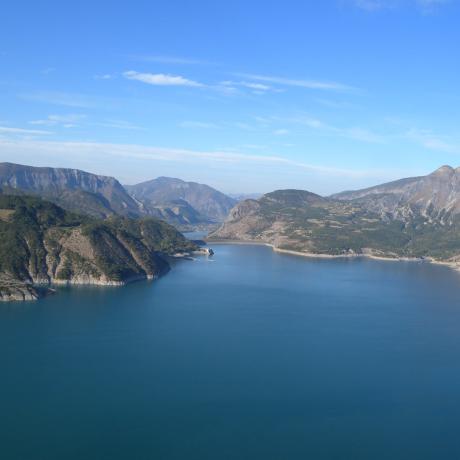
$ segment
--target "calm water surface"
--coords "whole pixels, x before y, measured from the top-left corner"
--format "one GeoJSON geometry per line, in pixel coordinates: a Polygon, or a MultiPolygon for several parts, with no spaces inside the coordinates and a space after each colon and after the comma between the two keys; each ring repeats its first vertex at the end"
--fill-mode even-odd
{"type": "Polygon", "coordinates": [[[58,295],[33,303],[0,305],[0,458],[5,460],[144,459],[252,459],[346,459],[460,459],[460,275],[446,268],[422,264],[351,260],[314,260],[278,254],[263,246],[217,245],[215,258],[178,262],[170,274],[155,283],[141,282],[122,288],[62,288],[58,295]]]}

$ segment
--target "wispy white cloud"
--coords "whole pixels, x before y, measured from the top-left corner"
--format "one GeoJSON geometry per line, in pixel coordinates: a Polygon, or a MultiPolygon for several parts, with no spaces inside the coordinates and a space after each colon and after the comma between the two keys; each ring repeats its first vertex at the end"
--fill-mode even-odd
{"type": "Polygon", "coordinates": [[[296,170],[301,169],[307,172],[341,177],[356,178],[374,177],[382,174],[382,171],[345,169],[332,167],[293,160],[279,155],[258,155],[218,150],[219,151],[204,151],[144,146],[132,144],[114,144],[90,142],[66,142],[4,139],[0,138],[0,147],[4,158],[8,157],[15,158],[18,154],[44,158],[53,155],[59,158],[65,157],[80,158],[119,158],[169,162],[178,163],[190,162],[196,165],[199,161],[208,167],[211,163],[215,166],[233,164],[244,167],[262,165],[282,166],[296,170]]]}
{"type": "Polygon", "coordinates": [[[86,127],[100,127],[128,130],[142,130],[145,129],[128,121],[113,119],[105,119],[101,121],[97,121],[87,120],[87,115],[83,114],[68,114],[64,115],[49,115],[43,119],[33,120],[28,123],[39,126],[60,126],[66,128],[73,128],[81,126],[86,127]]]}
{"type": "Polygon", "coordinates": [[[277,129],[272,133],[278,136],[281,136],[289,134],[289,130],[285,129],[277,129]]]}
{"type": "Polygon", "coordinates": [[[272,87],[268,85],[260,83],[246,82],[242,81],[244,82],[240,82],[240,85],[254,90],[264,91],[268,91],[272,89],[272,87]]]}
{"type": "Polygon", "coordinates": [[[354,0],[355,6],[361,9],[369,11],[375,11],[383,9],[392,8],[396,6],[398,2],[397,0],[354,0]]]}
{"type": "Polygon", "coordinates": [[[12,127],[4,126],[0,126],[0,133],[11,135],[48,135],[52,134],[51,132],[43,130],[37,130],[27,129],[12,127]]]}
{"type": "Polygon", "coordinates": [[[276,123],[291,124],[322,132],[323,134],[345,138],[367,143],[385,143],[385,137],[366,128],[354,126],[350,127],[337,127],[310,116],[298,116],[296,117],[287,118],[279,117],[263,118],[262,121],[266,126],[272,123],[276,123]]]}
{"type": "Polygon", "coordinates": [[[186,78],[182,76],[159,73],[158,74],[146,73],[142,73],[135,71],[130,70],[123,73],[124,77],[130,80],[134,80],[142,82],[147,84],[159,86],[179,86],[196,87],[200,87],[204,86],[203,84],[186,78]]]}
{"type": "Polygon", "coordinates": [[[120,120],[115,120],[109,119],[101,122],[93,123],[95,126],[99,126],[109,128],[119,129],[126,130],[132,130],[137,131],[146,129],[128,121],[120,120]]]}
{"type": "Polygon", "coordinates": [[[238,74],[245,78],[260,82],[276,84],[284,86],[288,86],[299,87],[313,90],[334,91],[355,91],[357,88],[337,82],[321,81],[317,80],[297,79],[287,78],[283,77],[252,74],[238,74]]]}
{"type": "Polygon", "coordinates": [[[108,74],[95,75],[94,78],[96,80],[109,80],[115,78],[115,75],[106,73],[108,74]]]}
{"type": "Polygon", "coordinates": [[[76,127],[78,122],[87,117],[86,115],[80,114],[68,114],[66,115],[49,115],[44,119],[33,120],[29,122],[30,124],[37,125],[50,126],[61,125],[66,128],[76,127]]]}
{"type": "Polygon", "coordinates": [[[320,104],[326,107],[328,107],[334,109],[350,109],[358,107],[356,105],[346,101],[318,98],[314,99],[320,104]]]}
{"type": "Polygon", "coordinates": [[[460,143],[455,143],[428,130],[409,129],[405,134],[405,137],[423,147],[430,150],[442,152],[452,154],[460,154],[460,143]]]}
{"type": "Polygon", "coordinates": [[[352,127],[350,128],[341,129],[339,128],[335,128],[339,134],[345,137],[355,140],[368,143],[373,143],[377,144],[386,142],[383,136],[367,129],[359,127],[352,127]]]}
{"type": "Polygon", "coordinates": [[[423,12],[428,13],[432,12],[438,8],[439,7],[446,4],[450,3],[451,0],[416,0],[416,2],[419,7],[423,12]]]}
{"type": "Polygon", "coordinates": [[[264,83],[259,82],[243,81],[237,81],[227,80],[221,82],[219,85],[227,89],[230,88],[234,90],[238,87],[243,88],[250,90],[254,94],[264,94],[268,92],[280,92],[284,91],[264,83]]]}
{"type": "Polygon", "coordinates": [[[51,91],[37,91],[39,92],[21,94],[18,96],[22,99],[49,104],[77,108],[93,108],[97,105],[94,98],[90,96],[82,94],[71,93],[51,91]]]}

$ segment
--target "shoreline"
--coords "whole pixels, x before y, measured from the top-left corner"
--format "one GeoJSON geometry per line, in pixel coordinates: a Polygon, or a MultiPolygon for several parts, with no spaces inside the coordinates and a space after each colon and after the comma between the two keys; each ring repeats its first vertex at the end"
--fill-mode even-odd
{"type": "Polygon", "coordinates": [[[363,254],[340,254],[336,255],[332,254],[316,253],[311,253],[279,248],[269,243],[258,241],[225,240],[224,240],[204,240],[208,243],[215,244],[255,245],[259,245],[269,247],[276,253],[278,253],[315,259],[352,259],[365,258],[388,262],[394,262],[427,263],[445,266],[460,273],[460,264],[453,262],[441,261],[430,258],[404,257],[386,257],[381,255],[363,254]]]}

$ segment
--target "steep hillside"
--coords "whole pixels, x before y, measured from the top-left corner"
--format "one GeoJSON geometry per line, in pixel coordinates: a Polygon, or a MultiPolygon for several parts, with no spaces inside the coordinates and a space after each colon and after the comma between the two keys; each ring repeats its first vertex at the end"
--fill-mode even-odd
{"type": "MultiPolygon", "coordinates": [[[[363,203],[361,198],[342,200],[322,197],[308,192],[296,190],[282,190],[267,194],[258,200],[247,200],[237,204],[231,211],[227,219],[221,227],[208,237],[212,240],[231,240],[261,242],[273,245],[275,248],[310,254],[341,255],[370,255],[395,258],[402,257],[422,257],[451,262],[456,265],[460,260],[460,214],[450,212],[448,220],[442,210],[437,213],[438,218],[434,219],[432,214],[426,212],[427,207],[415,206],[412,202],[408,207],[410,213],[396,207],[391,215],[388,211],[382,214],[380,207],[373,210],[371,205],[373,197],[381,198],[379,194],[370,195],[369,200],[363,203]]],[[[437,181],[432,180],[433,196],[438,192],[437,181]]],[[[404,180],[398,183],[405,185],[404,180]]]]}
{"type": "Polygon", "coordinates": [[[97,175],[75,169],[38,167],[27,166],[9,163],[0,163],[0,188],[6,193],[36,195],[49,200],[71,211],[79,212],[98,217],[105,217],[117,214],[132,217],[140,216],[140,212],[137,204],[118,181],[111,177],[97,175]]]}
{"type": "Polygon", "coordinates": [[[345,192],[334,195],[331,198],[358,203],[368,209],[376,212],[383,217],[397,218],[405,221],[420,215],[431,221],[439,221],[443,223],[450,223],[460,212],[460,168],[455,169],[449,166],[444,166],[426,176],[404,179],[361,190],[345,192]]]}
{"type": "Polygon", "coordinates": [[[21,196],[0,195],[0,299],[10,296],[12,286],[22,283],[26,285],[58,283],[115,285],[124,284],[134,279],[153,278],[167,271],[169,267],[163,256],[192,251],[198,248],[165,222],[150,218],[136,220],[118,216],[112,217],[103,221],[70,213],[56,205],[38,198],[21,196]]]}
{"type": "Polygon", "coordinates": [[[129,193],[137,200],[143,203],[147,209],[175,202],[178,200],[188,203],[196,212],[199,219],[203,222],[222,222],[225,218],[232,207],[236,204],[235,200],[216,190],[206,185],[193,182],[186,182],[179,179],[163,177],[159,178],[131,186],[125,186],[129,193]]]}

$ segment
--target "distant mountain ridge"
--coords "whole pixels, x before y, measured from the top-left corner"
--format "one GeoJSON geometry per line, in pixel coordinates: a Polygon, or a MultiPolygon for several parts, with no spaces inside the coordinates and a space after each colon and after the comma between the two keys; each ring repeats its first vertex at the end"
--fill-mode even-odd
{"type": "Polygon", "coordinates": [[[203,222],[214,223],[223,221],[237,201],[230,197],[207,185],[194,182],[188,182],[177,178],[159,177],[158,178],[134,185],[126,186],[125,187],[133,198],[142,203],[146,208],[159,206],[180,200],[189,204],[197,213],[196,218],[203,222]]]}
{"type": "Polygon", "coordinates": [[[177,179],[162,177],[136,185],[123,187],[119,181],[112,177],[94,174],[76,169],[66,168],[37,167],[8,163],[0,163],[0,189],[9,194],[26,195],[35,195],[51,201],[65,209],[99,218],[105,218],[116,215],[131,217],[151,216],[164,220],[180,229],[192,228],[202,225],[210,225],[222,222],[237,201],[206,185],[193,182],[187,182],[177,179]]]}

